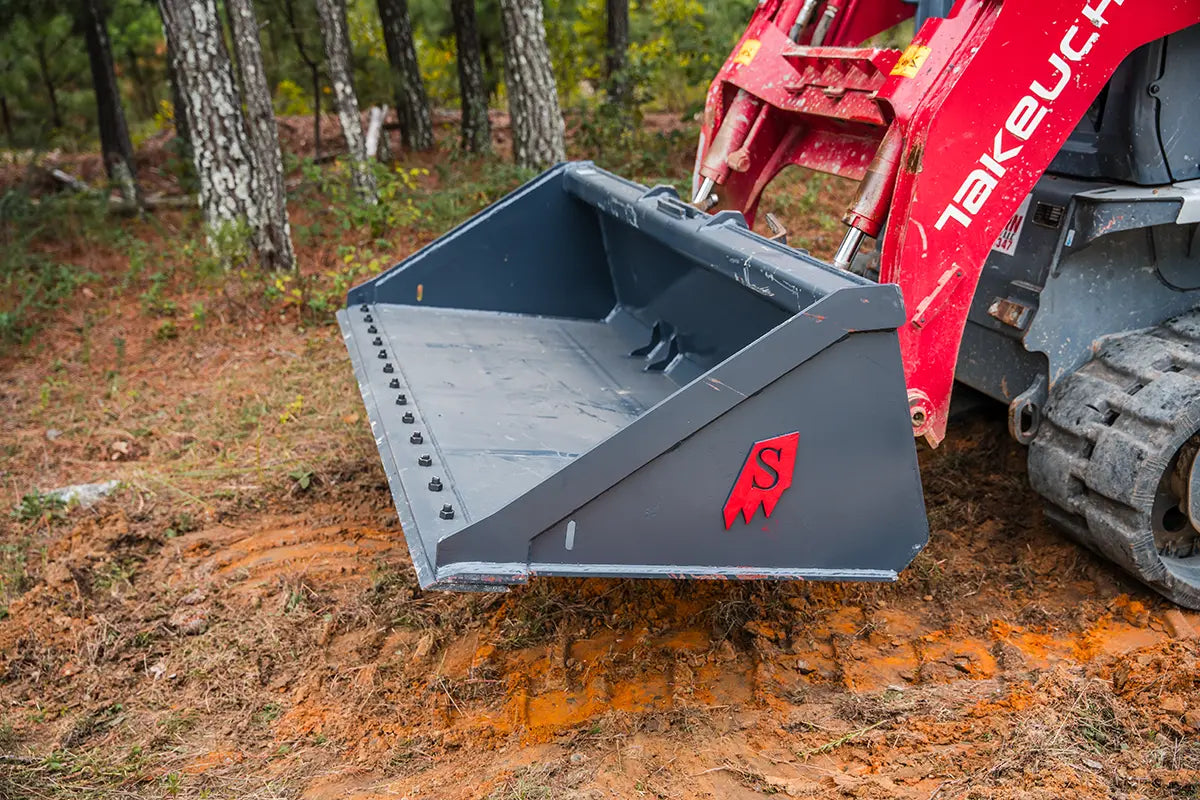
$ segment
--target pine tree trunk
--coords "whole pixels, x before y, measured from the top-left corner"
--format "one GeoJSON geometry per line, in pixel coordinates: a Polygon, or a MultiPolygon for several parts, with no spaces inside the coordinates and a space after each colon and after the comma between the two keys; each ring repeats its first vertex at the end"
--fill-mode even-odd
{"type": "Polygon", "coordinates": [[[629,0],[606,0],[607,22],[606,76],[608,83],[608,95],[613,102],[627,107],[631,102],[631,87],[627,73],[629,40],[629,0]]]}
{"type": "Polygon", "coordinates": [[[541,168],[565,158],[564,124],[558,101],[557,90],[545,34],[542,0],[500,0],[504,37],[505,70],[512,124],[514,156],[517,163],[524,167],[541,168]]]}
{"type": "Polygon", "coordinates": [[[206,220],[210,245],[216,248],[228,245],[227,237],[239,226],[249,226],[257,251],[271,247],[259,233],[262,223],[258,201],[259,189],[238,95],[214,0],[159,0],[165,29],[174,59],[174,69],[187,112],[193,161],[199,184],[200,204],[206,220]]]}
{"type": "Polygon", "coordinates": [[[434,139],[429,103],[419,69],[407,0],[378,0],[378,8],[382,24],[383,34],[395,88],[395,96],[402,146],[421,151],[433,149],[434,139]]]}
{"type": "Polygon", "coordinates": [[[486,89],[476,17],[475,0],[451,0],[451,6],[457,50],[457,64],[460,87],[460,98],[462,114],[462,148],[468,152],[481,153],[489,151],[491,144],[490,121],[488,117],[488,94],[486,89]]]}
{"type": "Polygon", "coordinates": [[[12,121],[9,107],[6,96],[0,94],[0,116],[2,119],[7,144],[11,147],[13,142],[13,132],[12,121]]]}
{"type": "Polygon", "coordinates": [[[309,70],[310,80],[313,96],[313,118],[314,160],[319,159],[321,155],[321,119],[320,66],[318,61],[310,55],[304,43],[304,39],[296,18],[294,0],[284,0],[284,9],[298,54],[309,70]]]}
{"type": "Polygon", "coordinates": [[[51,109],[51,120],[54,130],[64,127],[57,96],[57,89],[51,77],[47,55],[45,51],[45,41],[39,38],[35,43],[35,53],[43,85],[46,90],[51,109]]]}
{"type": "MultiPolygon", "coordinates": [[[[83,31],[87,47],[97,109],[98,124],[103,162],[108,176],[112,181],[125,171],[118,165],[123,163],[130,177],[137,175],[133,151],[119,89],[116,79],[105,15],[98,0],[81,0],[78,19],[83,31]]],[[[124,197],[129,202],[137,202],[136,188],[133,195],[124,197]]],[[[123,193],[129,192],[123,186],[123,193]]]]}
{"type": "Polygon", "coordinates": [[[352,181],[357,192],[364,202],[373,203],[377,200],[374,175],[365,155],[365,139],[360,111],[353,85],[350,63],[350,45],[347,29],[345,8],[341,0],[316,0],[321,22],[327,60],[327,68],[332,86],[335,105],[341,124],[349,153],[352,181]]]}
{"type": "Polygon", "coordinates": [[[295,253],[291,242],[284,184],[284,173],[277,126],[270,92],[263,63],[258,23],[251,0],[226,0],[231,25],[233,46],[236,51],[245,108],[248,138],[258,183],[265,248],[259,252],[263,265],[273,270],[290,270],[295,268],[295,253]]]}

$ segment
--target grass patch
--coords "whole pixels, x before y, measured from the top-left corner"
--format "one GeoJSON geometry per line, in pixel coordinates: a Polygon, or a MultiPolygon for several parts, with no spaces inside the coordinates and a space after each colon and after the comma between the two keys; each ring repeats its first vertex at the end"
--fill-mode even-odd
{"type": "Polygon", "coordinates": [[[0,722],[0,751],[8,751],[12,749],[18,741],[18,737],[13,726],[10,722],[0,722]]]}
{"type": "Polygon", "coordinates": [[[67,502],[55,494],[44,494],[36,490],[23,496],[12,512],[12,516],[20,522],[31,522],[35,521],[48,522],[63,516],[67,506],[67,502]]]}
{"type": "Polygon", "coordinates": [[[0,542],[0,620],[8,616],[8,605],[30,588],[32,581],[27,569],[27,551],[29,547],[29,539],[21,539],[14,542],[0,542]]]}
{"type": "Polygon", "coordinates": [[[22,759],[0,771],[0,797],[25,798],[53,798],[57,800],[83,800],[87,798],[131,796],[130,787],[147,781],[146,773],[150,761],[138,746],[123,752],[84,751],[64,749],[37,760],[22,759]]]}
{"type": "Polygon", "coordinates": [[[62,262],[47,254],[42,246],[49,240],[61,239],[63,229],[70,229],[89,242],[114,241],[124,235],[118,226],[107,225],[104,201],[90,196],[54,195],[34,200],[25,188],[16,188],[0,194],[0,277],[0,349],[27,343],[41,327],[46,315],[60,307],[83,285],[97,282],[100,276],[76,264],[62,262]]]}
{"type": "Polygon", "coordinates": [[[549,800],[557,795],[552,783],[552,779],[557,771],[556,765],[536,764],[518,770],[498,788],[487,795],[487,800],[549,800]]]}

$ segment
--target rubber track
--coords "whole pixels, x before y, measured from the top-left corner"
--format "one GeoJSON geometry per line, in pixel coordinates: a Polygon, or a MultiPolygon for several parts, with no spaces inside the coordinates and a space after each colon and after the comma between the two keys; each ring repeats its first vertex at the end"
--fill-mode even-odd
{"type": "Polygon", "coordinates": [[[1161,555],[1155,544],[1151,513],[1162,475],[1181,445],[1200,429],[1200,310],[1177,317],[1156,328],[1107,339],[1093,359],[1053,387],[1041,426],[1027,454],[1031,486],[1047,501],[1047,517],[1086,546],[1112,560],[1146,584],[1180,605],[1200,610],[1200,549],[1161,555]]]}

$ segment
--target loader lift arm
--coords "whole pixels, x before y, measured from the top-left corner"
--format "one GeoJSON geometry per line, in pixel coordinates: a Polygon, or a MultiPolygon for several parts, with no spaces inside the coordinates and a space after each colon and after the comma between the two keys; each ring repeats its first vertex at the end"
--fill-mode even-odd
{"type": "MultiPolygon", "coordinates": [[[[862,181],[858,196],[843,220],[851,227],[835,261],[846,264],[864,235],[882,237],[881,281],[901,286],[907,318],[899,333],[914,434],[936,445],[944,438],[955,367],[966,318],[988,251],[1005,225],[1122,60],[1137,47],[1200,21],[1200,0],[1153,4],[1122,0],[962,0],[948,19],[928,19],[903,55],[896,51],[805,46],[807,32],[793,38],[789,20],[803,3],[783,1],[760,5],[748,29],[710,88],[695,180],[725,185],[723,206],[737,208],[752,220],[763,188],[784,167],[792,163],[862,181]]],[[[842,12],[837,44],[874,32],[884,20],[902,18],[896,5],[888,2],[859,24],[850,24],[851,5],[842,12]]]]}

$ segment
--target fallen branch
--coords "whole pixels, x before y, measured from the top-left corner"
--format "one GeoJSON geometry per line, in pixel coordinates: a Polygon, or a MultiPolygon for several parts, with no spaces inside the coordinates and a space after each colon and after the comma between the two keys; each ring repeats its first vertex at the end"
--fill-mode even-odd
{"type": "Polygon", "coordinates": [[[387,105],[382,106],[373,106],[369,111],[369,120],[366,138],[366,155],[368,159],[387,158],[387,153],[380,151],[387,149],[387,140],[383,133],[383,124],[387,111],[387,105]]]}
{"type": "Polygon", "coordinates": [[[109,209],[110,213],[125,215],[135,214],[141,211],[152,211],[164,209],[187,208],[194,208],[198,206],[198,198],[194,195],[156,195],[144,199],[140,204],[123,199],[109,203],[109,209]]]}
{"type": "Polygon", "coordinates": [[[0,754],[0,764],[10,764],[31,765],[43,763],[43,759],[2,754],[0,754]]]}
{"type": "Polygon", "coordinates": [[[57,182],[70,189],[77,192],[86,193],[92,191],[91,187],[85,182],[59,169],[56,168],[49,170],[49,176],[57,182]]]}

